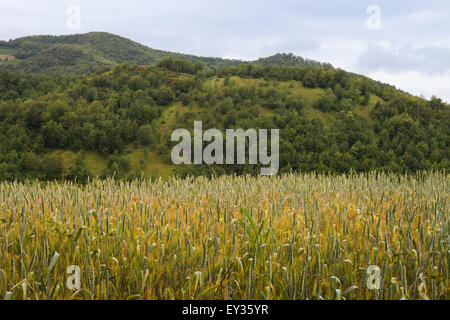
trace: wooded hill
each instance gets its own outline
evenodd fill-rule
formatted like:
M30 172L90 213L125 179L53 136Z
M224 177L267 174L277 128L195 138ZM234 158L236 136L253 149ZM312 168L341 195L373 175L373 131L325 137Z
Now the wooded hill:
M153 49L125 38L112 34L100 32L93 32L86 34L79 34L63 36L31 36L8 41L0 41L0 54L5 53L15 56L15 60L10 59L0 67L12 71L22 70L27 73L54 74L82 74L102 71L120 63L128 63L132 65L151 65L166 57L171 57L179 59L185 59L193 63L201 62L210 67L219 68L227 66L236 66L246 61L224 59L220 58L202 57ZM260 59L249 63L264 65L296 66L303 67L322 67L331 68L331 65L322 63L288 54L278 54L271 57Z
M119 45L99 43L96 48L104 47L109 59L97 72L89 74L72 73L70 68L82 68L76 64L48 64L46 70L65 71L50 75L3 70L21 64L34 68L33 59L40 59L42 52L30 46L28 56L23 50L16 52L19 62L9 60L0 69L0 179L57 179L85 181L90 176L124 178L167 176L171 174L259 174L258 166L173 166L170 160L171 149L176 143L169 142L172 131L178 128L192 129L194 120L202 120L204 129L251 128L280 129L280 172L306 171L342 173L351 171L364 172L375 170L391 171L400 173L434 169L449 170L450 107L437 98L427 100L409 95L390 86L368 78L290 55L277 55L264 62L240 64L218 59L225 65L219 66L210 61L154 56L153 64L142 66L150 57L144 46L137 45L130 49L124 49ZM66 46L78 45L70 42L83 43L85 35L66 36L67 43L56 43L45 53L57 60L58 54L50 53ZM22 37L21 43L7 42L8 51L15 46L25 48L29 42ZM131 63L114 64L125 56L134 59ZM267 63L282 64L288 61L296 66L263 65ZM96 59L97 54L92 53L94 62L104 61L104 57ZM42 42L51 43L53 38L42 37Z

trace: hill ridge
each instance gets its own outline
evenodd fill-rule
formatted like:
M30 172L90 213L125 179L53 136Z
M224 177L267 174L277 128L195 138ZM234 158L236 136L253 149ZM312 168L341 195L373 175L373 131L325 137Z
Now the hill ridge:
M179 59L186 59L193 63L201 62L210 67L220 68L242 64L253 64L267 66L273 65L282 66L315 67L332 68L330 64L302 58L291 53L281 53L251 61L247 61L235 59L226 59L218 57L205 57L155 49L127 38L107 32L95 32L81 34L63 35L39 35L23 37L6 41L0 41L0 55L2 51L15 52L15 60L3 63L2 68L9 70L22 70L27 73L57 74L61 73L82 74L95 72L102 68L111 67L122 62L129 63L133 65L147 65L154 64L166 57L171 57Z

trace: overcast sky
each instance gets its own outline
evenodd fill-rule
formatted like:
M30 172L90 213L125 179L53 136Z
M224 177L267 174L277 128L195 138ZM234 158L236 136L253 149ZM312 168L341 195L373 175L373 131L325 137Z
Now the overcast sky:
M268 56L280 52L293 53L304 57L331 63L346 70L364 74L372 78L392 84L403 90L428 97L435 94L450 103L450 0L415 1L347 0L306 1L302 0L190 0L138 1L74 0L70 1L60 0L27 1L21 0L0 0L0 39L7 40L27 35L44 34L56 35L97 31L106 31L126 37L154 48L198 55L230 58L251 59ZM80 10L80 29L73 29L73 15L67 12L71 5L79 6Z

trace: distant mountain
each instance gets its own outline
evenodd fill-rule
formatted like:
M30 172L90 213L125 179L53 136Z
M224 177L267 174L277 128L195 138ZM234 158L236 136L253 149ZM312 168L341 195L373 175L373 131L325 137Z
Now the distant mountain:
M186 59L193 63L202 62L209 66L218 68L238 65L244 63L251 63L266 66L286 66L331 68L331 64L325 64L311 60L301 58L292 54L280 54L250 62L238 60L196 56L153 49L128 39L113 34L101 32L90 32L92 33L61 36L31 36L8 41L0 41L0 67L12 71L22 70L27 73L54 74L60 73L65 74L79 74L92 73L124 62L133 65L147 65L154 64L163 58L170 57L181 59Z

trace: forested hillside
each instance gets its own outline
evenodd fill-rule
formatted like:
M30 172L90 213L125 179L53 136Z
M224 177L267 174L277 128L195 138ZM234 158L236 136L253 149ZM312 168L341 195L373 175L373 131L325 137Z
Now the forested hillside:
M202 57L153 49L119 36L102 32L92 32L87 34L79 34L63 36L31 36L8 41L0 41L0 68L12 71L22 70L27 73L52 74L84 74L98 72L114 66L120 63L128 63L134 65L147 65L154 64L163 58L168 57L188 60L193 63L202 62L210 67L219 68L227 66L236 66L242 63L250 63L264 65L295 66L304 67L324 67L328 68L332 66L289 54L278 54L274 56L257 60L252 62L248 62L218 58Z
M171 132L177 128L192 129L194 120L203 120L203 128L280 128L280 172L298 171L339 172L381 170L399 172L413 172L424 169L449 169L450 107L436 97L429 101L408 95L392 87L341 70L319 67L286 67L245 64L217 69L198 62L165 58L154 66L136 66L121 64L93 75L57 76L31 75L20 72L0 71L0 179L77 179L84 182L88 176L113 176L126 179L141 176L164 176L172 173L187 174L258 173L258 168L251 166L187 166L175 167L170 162L170 150L176 144L170 142Z
M25 37L13 40L0 42L0 54L4 49L15 55L15 60L4 64L2 68L9 70L22 70L27 73L56 74L80 74L96 72L123 62L135 65L146 65L153 64L165 57L171 57L187 59L193 62L201 61L209 65L219 66L238 64L234 61L217 58L204 58L152 49L128 39L112 34L100 32L94 32L86 34L79 34L63 36L35 36Z

